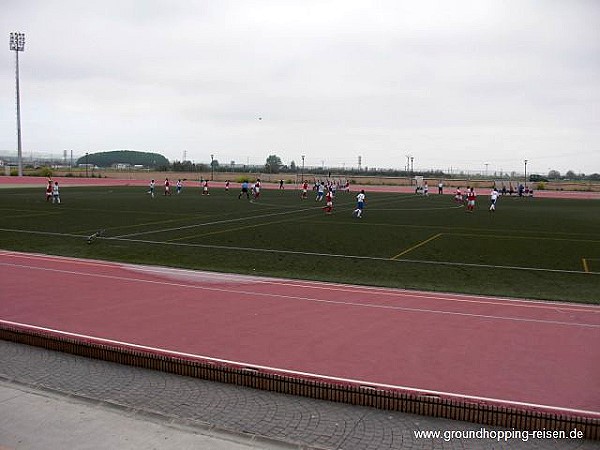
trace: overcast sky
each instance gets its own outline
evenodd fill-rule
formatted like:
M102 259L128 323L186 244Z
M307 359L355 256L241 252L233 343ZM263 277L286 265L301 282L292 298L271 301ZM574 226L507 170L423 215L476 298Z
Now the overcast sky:
M303 0L209 0L199 1L127 0L78 1L48 0L1 0L0 28L6 41L0 60L0 154L16 153L15 56L8 44L10 31L26 32L26 47L20 58L23 153L63 154L64 149L78 156L91 152L124 149L159 152L171 160L187 159L207 163L212 153L220 163L264 163L268 154L278 154L286 165L306 155L306 165L356 167L360 155L363 167L406 167L406 154L414 156L414 169L459 169L522 172L526 158L529 172L547 173L551 169L588 173L600 172L600 0L353 1Z

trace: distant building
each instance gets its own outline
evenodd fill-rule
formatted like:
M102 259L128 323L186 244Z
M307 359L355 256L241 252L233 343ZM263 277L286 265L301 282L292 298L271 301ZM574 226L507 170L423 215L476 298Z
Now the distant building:
M127 163L117 163L112 166L117 170L128 170L132 167L131 164Z

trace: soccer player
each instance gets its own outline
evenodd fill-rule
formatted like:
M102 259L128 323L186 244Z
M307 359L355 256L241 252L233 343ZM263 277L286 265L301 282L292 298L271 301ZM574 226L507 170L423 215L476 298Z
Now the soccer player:
M460 187L457 187L454 199L455 199L455 202L459 204L462 204L463 200L463 196Z
M260 179L257 178L257 179L253 187L253 195L254 199L258 200L260 193L261 184Z
M315 200L316 201L322 201L324 196L324 188L325 190L324 184L322 181L319 185L318 183L317 192L317 194Z
M284 180L282 179L280 179L279 184L279 189L282 190L284 189Z
M182 183L181 179L178 179L177 183L176 184L176 193L179 194L180 194L181 191L183 186Z
M438 194L441 195L443 194L443 182L440 180L438 184Z
M170 183L168 178L166 178L164 184L164 196L171 195L170 188Z
M46 189L46 201L49 202L52 197L53 188L52 181L51 179L48 179L48 183Z
M243 181L241 187L241 191L239 195L238 194L238 199L240 199L242 195L246 195L246 196L249 201L250 197L248 187L248 183L247 181Z
M230 181L228 180L226 180L225 185L225 191L228 192L229 192Z
M426 181L423 187L423 194L424 196L428 196L428 185Z
M353 217L355 214L357 218L362 218L362 214L366 198L364 190L361 190L359 194L356 196L357 202L357 206L353 213Z
M204 180L203 185L203 190L202 195L209 195L209 185L208 180Z
M496 188L494 187L490 195L490 206L489 210L490 212L494 212L496 209L496 204L498 197L499 194Z
M152 195L151 196L153 199L154 197L155 181L156 180L152 179L149 185L149 189L148 193Z
M473 212L475 207L476 195L476 194L473 187L471 187L467 195L467 211L469 212Z
M308 183L306 180L303 182L302 189L301 199L307 199Z
M59 204L61 203L59 190L59 186L58 181L55 181L54 184L52 194L52 201L53 205L55 203Z
M325 197L326 202L326 206L322 208L324 210L326 214L331 214L333 207L333 192L330 188Z

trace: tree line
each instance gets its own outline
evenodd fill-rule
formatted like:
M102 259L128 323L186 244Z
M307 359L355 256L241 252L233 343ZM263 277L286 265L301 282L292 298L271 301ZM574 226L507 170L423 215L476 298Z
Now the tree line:
M333 172L351 175L402 177L418 175L436 178L449 178L467 176L462 172L449 174L441 170L418 171L374 168L365 167L360 169L354 168L301 167L293 160L288 164L283 164L281 158L274 154L269 155L263 165L236 165L233 161L229 164L221 165L216 158L207 163L195 163L191 161L170 161L159 153L142 152L127 150L119 150L106 152L91 153L78 159L76 164L88 164L100 167L111 167L117 164L128 164L132 166L141 166L155 170L164 171L170 170L177 172L202 172L212 170L216 171L239 172L254 170L275 174L280 173L297 173L301 172L320 175L328 175ZM596 173L587 175L570 170L563 174L556 170L551 170L546 174L532 174L527 178L532 182L540 181L565 180L600 181L600 174ZM519 178L518 174L514 172L510 174L490 175L490 178Z

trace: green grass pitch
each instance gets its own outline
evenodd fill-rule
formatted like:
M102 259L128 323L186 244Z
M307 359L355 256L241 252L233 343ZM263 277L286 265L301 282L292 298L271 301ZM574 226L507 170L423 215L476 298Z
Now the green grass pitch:
M475 213L468 213L448 196L426 197L402 194L368 192L363 219L352 217L355 193L338 193L332 214L326 216L312 194L301 202L298 192L289 188L284 191L262 190L260 200L253 202L237 198L238 191L211 188L211 196L202 196L199 188L184 188L182 194L164 197L160 188L153 200L143 187L70 187L61 190L62 204L54 205L45 201L43 189L5 188L0 193L0 248L5 249L79 257L207 270L413 289L592 303L600 303L600 205L599 201L500 197L495 214L488 211L488 196L480 195ZM86 237L102 229L104 234L89 245Z

